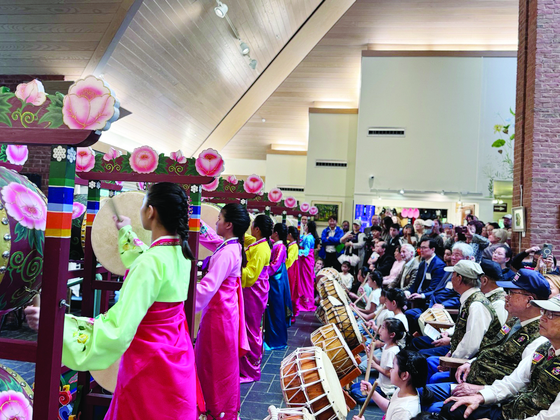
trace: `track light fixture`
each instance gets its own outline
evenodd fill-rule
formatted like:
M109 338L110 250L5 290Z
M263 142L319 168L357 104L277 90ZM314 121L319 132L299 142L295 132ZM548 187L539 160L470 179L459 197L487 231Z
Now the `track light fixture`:
M228 6L220 1L218 0L217 0L217 4L218 4L214 9L215 12L217 16L223 19L224 18L225 18L228 11Z
M400 194L404 194L405 192L402 188L399 192Z
M249 65L253 70L256 69L257 63L258 63L256 59L251 59L249 63Z
M250 51L250 49L249 47L245 42L241 41L240 44L240 50L243 55L248 55Z

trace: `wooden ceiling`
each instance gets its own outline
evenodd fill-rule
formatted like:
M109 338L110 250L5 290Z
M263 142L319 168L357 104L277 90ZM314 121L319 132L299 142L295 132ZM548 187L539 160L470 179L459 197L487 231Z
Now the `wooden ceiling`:
M15 75L63 75L70 80L75 80L84 73L90 73L94 71L118 30L135 0L0 0L0 74Z
M355 3L238 133L222 151L227 158L241 158L264 159L271 144L282 145L298 150L307 150L308 108L329 106L354 108L358 106L360 77L361 53L362 49L426 49L515 50L517 45L518 0L484 1L442 0L358 0Z

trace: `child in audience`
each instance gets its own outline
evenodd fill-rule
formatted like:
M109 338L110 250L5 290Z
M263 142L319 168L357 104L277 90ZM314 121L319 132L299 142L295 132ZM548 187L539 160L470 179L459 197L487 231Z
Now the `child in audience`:
M350 291L352 287L354 279L354 277L349 273L351 266L349 262L346 261L341 264L341 268L342 272L340 274L341 280L341 284L345 290Z
M426 359L421 355L413 351L403 350L394 356L390 372L391 384L397 389L390 399L386 398L376 390L373 395L373 399L378 406L386 413L385 420L409 420L418 415L421 411L421 403L424 405L428 404L431 394L425 387L428 367ZM361 383L362 390L370 392L372 384L363 380ZM353 420L365 420L364 417L353 416ZM416 388L423 388L422 396L420 396Z

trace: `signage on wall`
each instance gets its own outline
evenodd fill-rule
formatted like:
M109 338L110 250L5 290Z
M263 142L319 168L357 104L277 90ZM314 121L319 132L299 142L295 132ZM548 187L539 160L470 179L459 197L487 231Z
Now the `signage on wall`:
M501 204L494 204L493 207L493 211L496 212L501 212L506 213L507 211L507 203L503 203Z

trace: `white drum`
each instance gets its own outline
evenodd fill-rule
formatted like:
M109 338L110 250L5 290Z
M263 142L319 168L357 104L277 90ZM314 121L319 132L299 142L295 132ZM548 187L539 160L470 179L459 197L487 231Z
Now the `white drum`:
M312 420L314 419L305 408L277 408L271 404L268 409L269 415L263 420Z
M344 338L335 324L328 324L314 331L311 335L311 341L313 345L321 348L327 354L335 369L339 378L342 378L355 369L358 368L358 364L353 355Z
M333 296L344 304L349 304L347 294L341 285L337 280L331 279L326 279L318 284L317 287L321 299L325 299L329 296Z
M297 349L283 360L280 369L282 390L286 404L291 408L306 408L317 420L345 420L347 415L347 409L345 400L336 371L326 353L318 347L305 347Z

